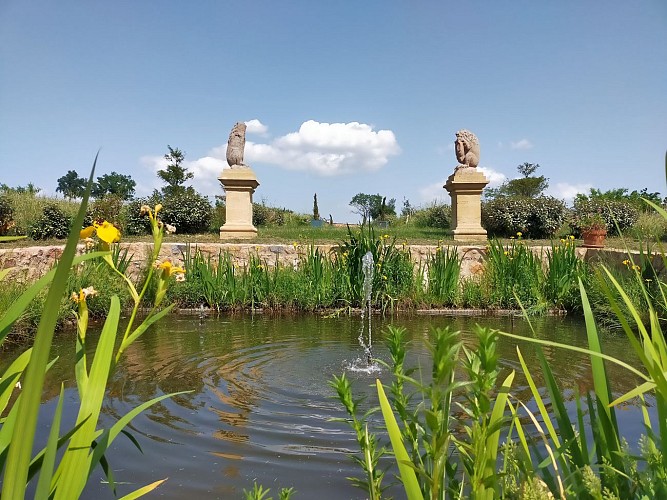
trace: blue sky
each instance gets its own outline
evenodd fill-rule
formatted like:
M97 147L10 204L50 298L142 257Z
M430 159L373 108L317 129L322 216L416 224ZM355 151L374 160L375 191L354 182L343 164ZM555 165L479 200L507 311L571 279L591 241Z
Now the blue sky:
M15 186L33 182L48 194L54 194L58 178L71 169L87 176L95 152L101 147L98 174L117 171L135 178L139 196L161 186L155 173L169 145L182 149L195 176L193 186L211 197L223 192L216 178L226 165L225 150L230 129L238 120L249 123L245 156L260 181L254 200L309 213L316 192L321 213L338 221L356 221L347 204L357 192L381 194L418 205L449 198L442 185L457 163L452 146L457 129L467 128L478 136L481 146L481 165L495 183L517 176L516 166L524 162L540 163L539 173L550 179L550 194L566 199L589 188L645 188L666 194L664 165L667 142L667 4L664 0L587 2L482 1L460 2L338 1L233 2L215 1L115 1L101 2L0 0L0 182Z

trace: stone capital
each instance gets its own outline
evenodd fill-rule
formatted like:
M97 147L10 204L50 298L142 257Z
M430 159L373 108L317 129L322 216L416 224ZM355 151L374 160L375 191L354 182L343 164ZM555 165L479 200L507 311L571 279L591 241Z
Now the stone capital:
M225 188L229 187L248 188L255 189L260 185L253 170L247 166L235 166L233 167L224 169L218 178Z

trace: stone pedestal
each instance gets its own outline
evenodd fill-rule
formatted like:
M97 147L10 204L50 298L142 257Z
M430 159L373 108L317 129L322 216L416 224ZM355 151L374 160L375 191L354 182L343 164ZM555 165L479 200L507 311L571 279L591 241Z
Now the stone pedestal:
M450 194L452 202L452 224L455 241L487 241L487 232L481 225L481 192L489 182L482 172L473 167L461 167L449 176L444 187Z
M247 239L256 237L257 229L252 223L253 214L252 197L255 190L259 185L255 174L249 166L235 166L224 170L218 178L222 184L226 193L226 222L220 229L220 239Z

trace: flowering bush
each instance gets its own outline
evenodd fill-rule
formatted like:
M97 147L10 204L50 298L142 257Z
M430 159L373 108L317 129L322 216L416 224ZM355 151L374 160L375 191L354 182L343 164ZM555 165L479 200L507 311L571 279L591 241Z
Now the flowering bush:
M207 198L194 192L186 192L186 193L165 197L163 202L165 207L162 213L162 218L165 223L175 226L179 233L186 233L191 234L208 232L210 227L213 215L213 210L211 204Z
M639 210L629 202L623 201L596 199L589 199L581 197L575 200L571 223L573 229L579 236L586 220L593 216L601 217L606 223L606 228L609 235L617 235L632 227L637 221L639 217Z
M547 238L554 236L564 223L566 219L567 210L563 201L551 197L543 196L536 198L514 197L499 197L482 205L482 223L491 236L502 236L506 237L515 236L517 232L521 232L524 237L529 237L534 239Z

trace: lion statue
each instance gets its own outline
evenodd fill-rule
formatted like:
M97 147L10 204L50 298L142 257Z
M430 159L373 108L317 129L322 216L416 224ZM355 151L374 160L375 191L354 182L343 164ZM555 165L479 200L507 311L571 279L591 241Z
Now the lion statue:
M242 122L237 122L232 129L229 136L228 144L226 154L226 159L230 167L246 166L243 162L245 143L246 124Z
M479 162L480 151L479 142L476 136L470 131L463 129L456 132L455 150L457 159L460 164L456 169L470 167L474 168L478 166Z

